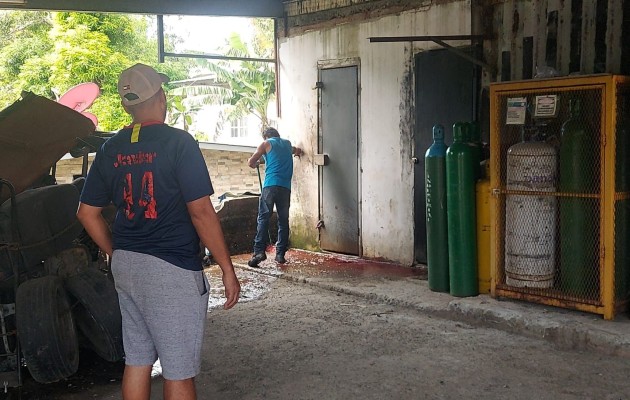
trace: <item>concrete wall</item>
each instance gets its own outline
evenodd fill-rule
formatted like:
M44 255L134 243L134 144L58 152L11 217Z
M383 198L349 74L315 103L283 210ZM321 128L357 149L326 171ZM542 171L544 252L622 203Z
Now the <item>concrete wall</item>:
M355 63L359 66L360 104L359 108L360 200L362 257L384 259L411 265L414 259L413 192L424 188L414 188L413 166L411 162L413 137L413 58L417 52L436 47L428 42L400 43L370 43L368 38L380 36L455 35L471 34L470 1L443 3L419 10L408 11L363 21L352 20L321 26L312 31L302 30L279 39L279 69L281 114L279 120L279 130L289 134L291 140L303 148L306 154L295 163L294 185L291 214L292 243L299 243L303 247L317 247L318 233L315 228L319 215L318 168L312 160L318 149L318 91L312 89L318 79L318 65L332 66L336 63Z
M217 201L219 195L228 192L235 194L241 194L245 192L251 192L260 193L257 171L247 166L247 159L251 156L252 152L214 150L206 149L202 149L202 153L206 162L215 191L212 201ZM82 170L82 158L72 158L59 161L57 165L56 179L60 183L68 183L72 181L74 175L80 175ZM264 180L264 164L261 168L261 176ZM93 158L91 155L89 165L90 165Z

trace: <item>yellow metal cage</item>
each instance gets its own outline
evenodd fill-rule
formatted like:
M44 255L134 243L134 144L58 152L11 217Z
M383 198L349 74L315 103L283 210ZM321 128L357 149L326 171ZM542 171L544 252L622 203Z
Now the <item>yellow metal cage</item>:
M491 245L491 293L493 297L506 297L600 314L606 319L614 319L615 314L625 309L630 292L630 136L630 77L603 74L596 75L498 83L490 85L490 125L492 210Z

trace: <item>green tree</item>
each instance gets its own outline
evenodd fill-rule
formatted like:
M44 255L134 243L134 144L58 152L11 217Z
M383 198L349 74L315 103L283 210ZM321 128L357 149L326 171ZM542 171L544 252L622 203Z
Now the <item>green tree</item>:
M118 76L121 70L137 62L142 62L154 66L174 79L186 78L190 62L174 60L156 67L157 55L157 39L148 35L150 25L153 21L150 17L100 13L38 12L8 11L0 13L0 44L5 44L0 51L0 105L5 106L15 101L23 89L53 99L80 83L93 82L99 85L101 93L90 109L99 118L99 129L107 131L116 130L130 121L120 103L116 88Z
M18 99L22 88L19 88L20 83L18 79L24 65L32 58L38 58L52 51L53 45L52 41L48 35L53 23L51 13L45 12L28 13L9 11L1 11L0 16L0 105L4 107ZM46 92L45 82L48 77L46 70L42 65L30 65L25 73L32 77L32 81L37 81L25 89L41 94ZM47 96L54 95L49 90Z

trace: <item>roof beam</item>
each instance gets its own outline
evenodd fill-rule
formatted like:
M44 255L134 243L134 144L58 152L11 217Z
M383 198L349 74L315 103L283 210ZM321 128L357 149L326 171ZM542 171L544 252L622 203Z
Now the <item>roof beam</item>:
M175 15L233 16L242 17L264 17L271 18L283 16L284 9L282 0L144 0L140 1L118 0L27 0L21 5L18 0L14 5L9 1L0 3L0 8L7 9L40 10L68 11L104 12Z

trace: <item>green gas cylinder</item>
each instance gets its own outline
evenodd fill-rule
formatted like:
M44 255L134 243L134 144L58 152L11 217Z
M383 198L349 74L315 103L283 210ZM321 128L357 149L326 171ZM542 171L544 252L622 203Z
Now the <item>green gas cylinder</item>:
M428 282L430 290L440 292L449 292L449 264L447 226L446 179L445 157L447 148L444 142L444 129L442 125L434 125L433 130L433 143L426 152L425 159L426 218L427 230L427 254Z
M619 200L615 204L615 277L616 299L627 298L630 293L630 244L628 232L628 227L630 224L630 199ZM626 192L630 191L630 98L627 96L621 96L619 100L620 109L617 114L615 167L616 187L616 192Z
M447 149L446 157L447 207L447 217L450 295L461 297L478 295L476 240L475 180L472 149L465 140L463 123L454 123L453 128L454 143Z
M599 224L598 203L596 199L586 197L577 197L580 195L590 194L599 192L599 147L595 131L589 129L582 114L579 99L572 99L569 106L570 116L561 128L559 192L579 195L560 198L560 267L561 290L573 295L583 297L590 297L599 295L598 257L599 253Z

